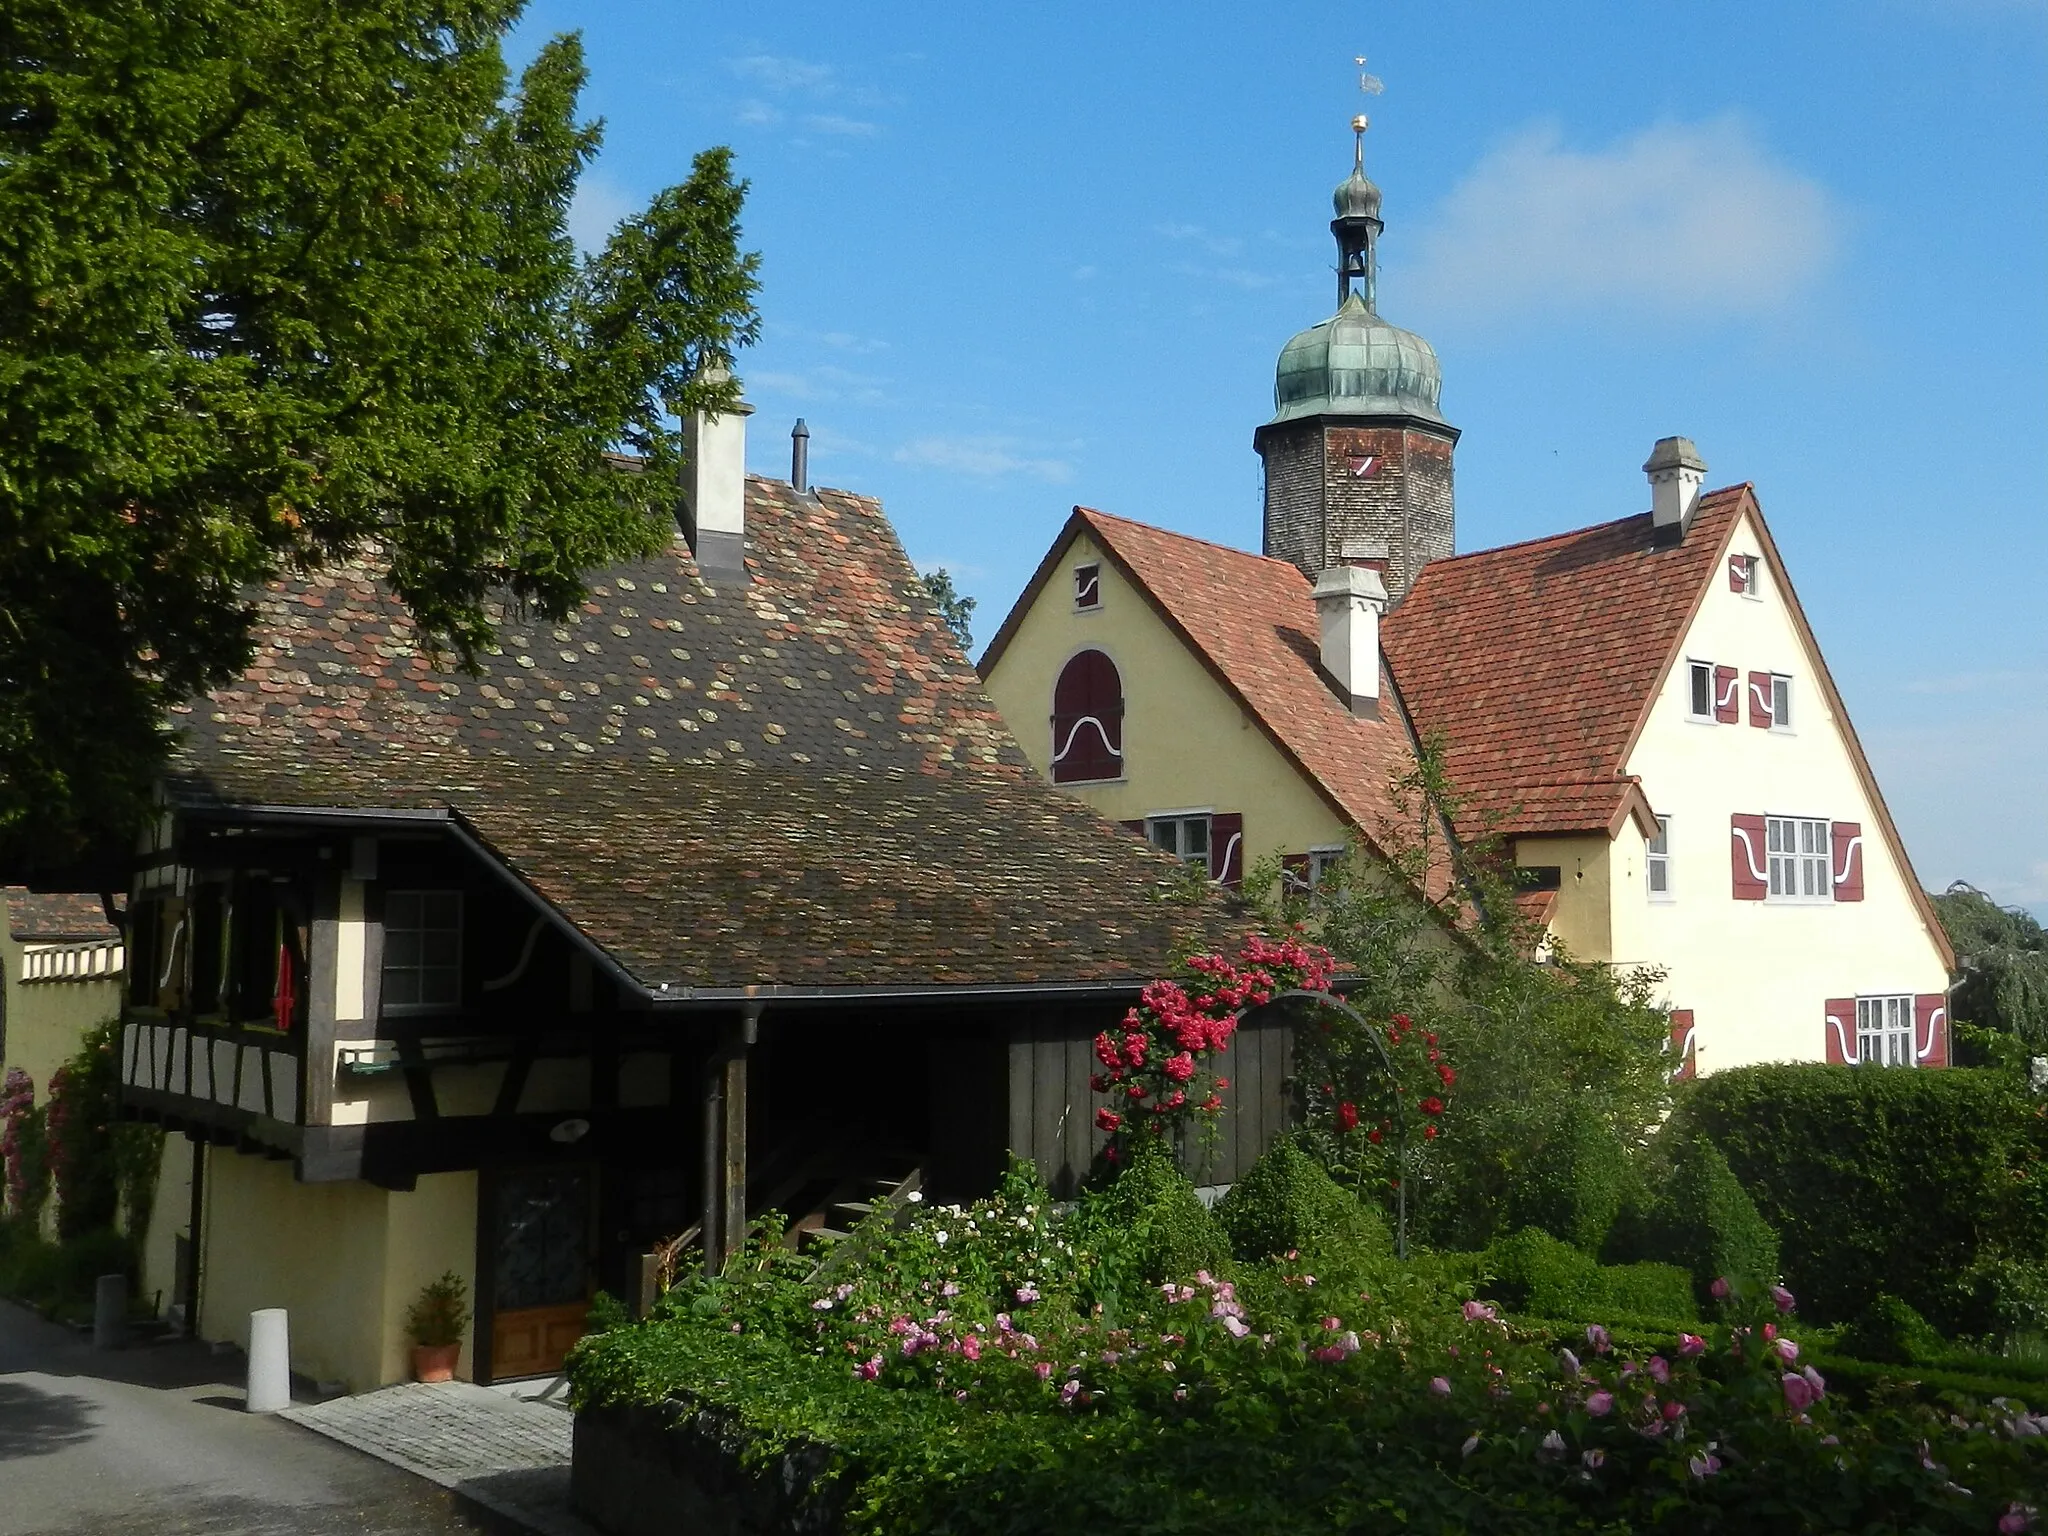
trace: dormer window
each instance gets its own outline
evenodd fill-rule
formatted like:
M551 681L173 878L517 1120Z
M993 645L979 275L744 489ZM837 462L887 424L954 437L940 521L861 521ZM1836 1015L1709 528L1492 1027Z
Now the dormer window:
M1729 586L1732 591L1751 598L1761 598L1757 556L1752 555L1736 554L1729 557Z
M1091 611L1101 608L1100 567L1097 562L1075 567L1073 574L1075 595L1074 602L1075 611Z

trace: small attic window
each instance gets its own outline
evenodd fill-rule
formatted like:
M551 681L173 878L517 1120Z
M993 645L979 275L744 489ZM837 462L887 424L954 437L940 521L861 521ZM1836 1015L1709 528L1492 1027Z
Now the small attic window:
M1074 604L1076 611L1095 610L1101 608L1100 568L1097 562L1074 567Z
M1729 585L1731 590L1747 597L1760 598L1761 594L1758 576L1758 559L1755 555L1737 554L1729 556Z

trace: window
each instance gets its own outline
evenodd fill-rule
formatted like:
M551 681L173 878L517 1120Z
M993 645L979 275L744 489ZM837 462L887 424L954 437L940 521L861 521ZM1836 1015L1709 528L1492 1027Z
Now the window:
M1857 1028L1857 1059L1859 1063L1898 1066L1915 1066L1915 1021L1914 998L1910 995L1861 997L1856 1000Z
M1710 662L1693 661L1688 663L1690 678L1689 711L1691 719L1713 721L1715 713L1714 667Z
M1074 606L1077 611L1095 610L1101 608L1100 579L1100 564L1091 563L1074 568L1073 574L1075 595Z
M1788 732L1792 726L1791 700L1792 692L1792 678L1781 674L1771 674L1771 702L1772 706L1771 729Z
M1207 813L1148 817L1147 834L1153 845L1207 872L1211 872L1211 816Z
M386 1010L416 1010L458 1006L461 1001L461 950L462 896L456 891L393 891L386 895L384 915L384 946L382 972L382 1004Z
M1328 872L1342 864L1347 850L1341 845L1310 849L1309 853L1308 880L1311 889L1319 887Z
M1768 899L1790 901L1828 901L1832 899L1830 822L1822 819L1766 817Z
M1729 583L1731 590L1752 598L1761 598L1757 556L1737 554L1731 556L1729 562Z
M1056 784L1113 780L1123 777L1122 736L1123 705L1120 675L1113 661L1102 651L1090 649L1079 652L1066 663L1055 685L1051 751L1052 778Z
M1651 900L1671 900L1674 894L1672 882L1669 842L1669 817L1661 816L1657 818L1657 831L1646 845L1646 869L1648 893Z

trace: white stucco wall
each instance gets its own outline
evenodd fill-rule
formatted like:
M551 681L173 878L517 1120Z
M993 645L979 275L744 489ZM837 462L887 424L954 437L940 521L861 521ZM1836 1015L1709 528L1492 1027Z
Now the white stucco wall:
M1943 992L1948 980L1939 947L1912 899L1911 873L1893 856L1876 807L1859 780L1843 725L1830 711L1818 680L1818 658L1806 647L1772 572L1759 558L1757 599L1729 590L1725 564L1719 568L1625 769L1640 776L1653 808L1670 818L1672 900L1648 900L1642 837L1625 829L1610 858L1613 961L1653 963L1666 969L1670 1005L1694 1010L1700 1071L1760 1061L1824 1059L1824 1001L1863 994ZM1797 904L1733 899L1730 817L1734 812L1858 821L1863 828L1864 898L1860 903ZM1752 728L1746 701L1739 724L1699 724L1688 714L1687 658L1736 667L1744 689L1751 671L1783 672L1793 677L1792 730ZM1748 518L1735 530L1730 552L1762 557L1763 546Z

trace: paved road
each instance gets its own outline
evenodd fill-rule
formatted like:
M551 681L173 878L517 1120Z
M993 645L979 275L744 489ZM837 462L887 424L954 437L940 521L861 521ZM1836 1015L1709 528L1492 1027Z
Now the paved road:
M240 1356L215 1357L202 1346L161 1343L118 1352L94 1352L86 1339L0 1300L0 1536L228 1536L231 1532L260 1536L395 1536L399 1533L473 1533L505 1527L425 1481L285 1421L241 1412Z

